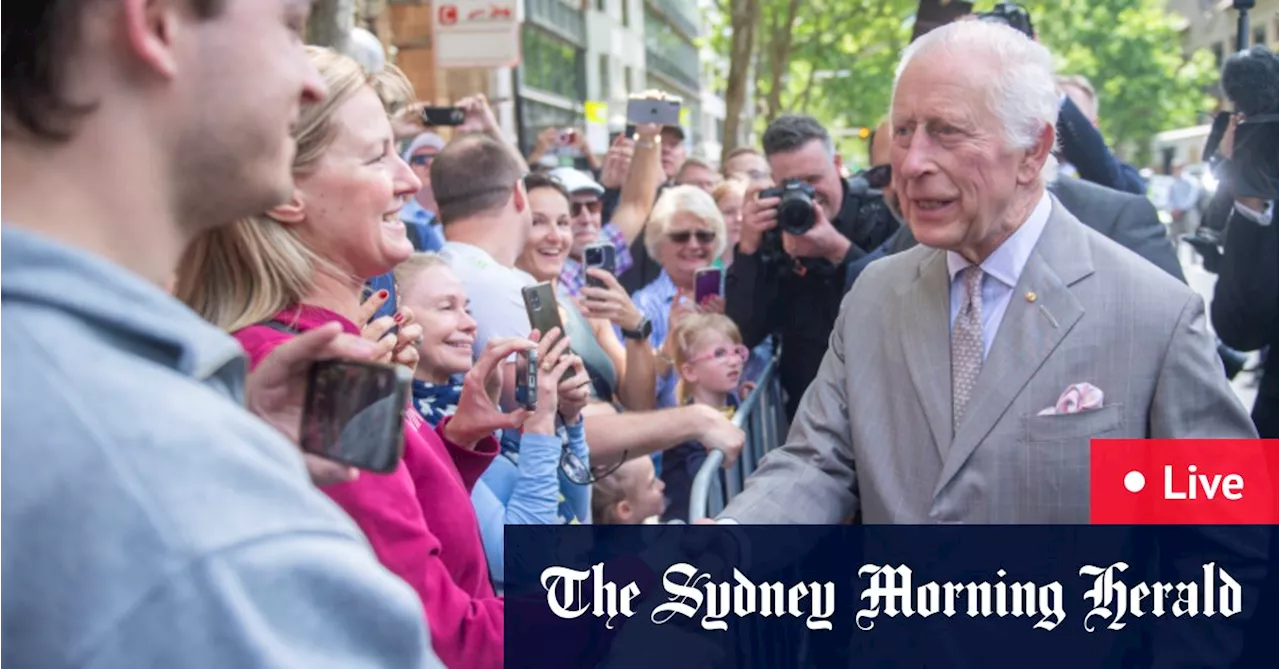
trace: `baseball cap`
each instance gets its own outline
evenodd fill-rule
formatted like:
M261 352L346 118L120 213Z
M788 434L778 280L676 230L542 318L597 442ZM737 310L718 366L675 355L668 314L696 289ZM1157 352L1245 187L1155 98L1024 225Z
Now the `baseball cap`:
M446 143L441 137L431 132L422 132L415 137L402 154L403 159L408 162L415 152L424 147L430 147L434 148L438 151L443 149Z
M672 132L678 135L679 139L683 142L686 137L683 127L678 125L664 125L661 132L664 134Z
M549 171L548 176L557 181L571 194L586 191L602 196L606 190L592 178L579 170L569 167L559 167Z

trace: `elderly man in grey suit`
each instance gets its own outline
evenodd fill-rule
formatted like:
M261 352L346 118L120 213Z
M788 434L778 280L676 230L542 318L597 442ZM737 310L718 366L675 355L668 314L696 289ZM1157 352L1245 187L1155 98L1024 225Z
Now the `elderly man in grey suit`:
M1228 386L1206 325L1203 300L1179 281L1079 222L1046 191L1041 172L1054 143L1058 101L1050 52L1006 26L974 21L955 23L928 33L906 49L896 75L891 114L893 174L903 215L921 245L871 264L847 296L818 376L805 394L786 445L769 455L720 518L740 523L838 523L860 509L867 523L1089 523L1089 446L1091 438L1254 438L1248 416ZM1074 392L1085 400L1072 408L1063 399Z

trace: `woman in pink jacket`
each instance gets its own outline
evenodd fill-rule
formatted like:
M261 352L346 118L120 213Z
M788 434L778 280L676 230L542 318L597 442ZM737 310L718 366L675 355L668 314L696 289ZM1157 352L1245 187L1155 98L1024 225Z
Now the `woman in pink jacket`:
M236 335L255 364L294 333L327 326L360 335L367 317L362 293L365 279L386 273L414 252L397 211L421 184L395 151L385 103L391 88L403 99L409 86L395 70L368 77L353 60L325 49L311 48L310 55L328 85L329 97L302 109L293 133L296 141L293 200L262 215L204 235L189 249L179 270L178 295L206 318ZM535 344L521 340L496 344L483 354L465 382L457 414L433 431L413 409L406 410L404 459L392 474L361 473L355 480L324 489L360 526L383 564L415 588L422 600L435 651L449 667L496 668L503 665L503 599L494 595L469 490L497 453L494 430L521 428L525 413L502 414L485 391L485 381L506 355ZM400 335L378 339L387 360L416 364L413 342L420 332L406 311L395 316ZM292 147L262 147L266 150L286 150Z

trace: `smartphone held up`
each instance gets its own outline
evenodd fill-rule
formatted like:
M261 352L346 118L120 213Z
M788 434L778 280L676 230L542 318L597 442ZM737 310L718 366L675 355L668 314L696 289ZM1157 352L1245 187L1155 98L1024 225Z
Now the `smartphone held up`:
M315 362L310 368L300 433L300 447L305 452L374 473L391 473L401 461L404 448L404 411L409 402L412 373L404 366L352 361L329 360Z

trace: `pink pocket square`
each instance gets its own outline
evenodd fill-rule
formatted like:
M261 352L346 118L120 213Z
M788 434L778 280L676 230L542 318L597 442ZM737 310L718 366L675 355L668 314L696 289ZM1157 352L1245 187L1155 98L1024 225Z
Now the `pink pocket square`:
M1064 391L1053 406L1041 410L1037 415L1055 415L1074 414L1089 410L1101 408L1103 404L1104 395L1103 391L1089 383L1078 383L1070 386Z

